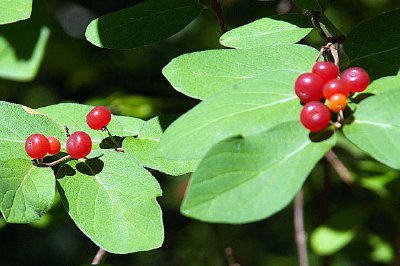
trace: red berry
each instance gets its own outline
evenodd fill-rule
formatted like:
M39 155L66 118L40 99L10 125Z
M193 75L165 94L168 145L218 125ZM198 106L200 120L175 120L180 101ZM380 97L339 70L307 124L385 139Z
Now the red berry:
M344 71L341 76L341 80L346 84L351 92L361 92L365 90L369 84L370 83L370 79L368 73L363 69L359 67L353 67Z
M329 124L331 119L331 114L328 107L322 103L317 101L313 101L304 105L300 115L300 119L303 126L313 132L317 132L322 130L326 128Z
M315 63L312 69L312 71L313 73L318 75L326 82L331 81L329 80L336 79L339 75L339 69L334 63L330 62L319 62Z
M338 93L333 95L328 99L329 107L333 112L338 112L344 109L347 105L347 98L345 95Z
M319 101L322 97L322 91L324 84L324 82L322 78L315 74L311 73L303 73L296 79L295 86L295 92L297 96L298 96L302 103L306 103L312 101Z
M106 107L102 106L98 106L94 108L87 114L86 119L87 124L90 128L95 130L99 130L107 126L111 120L111 113Z
M61 145L59 140L56 138L52 136L51 135L48 139L50 145L50 149L49 149L48 153L52 155L55 155L59 153L61 149Z
M66 149L68 153L72 158L77 159L83 158L85 157L91 152L92 148L92 141L90 136L86 133L81 131L77 131L72 134L68 139L66 145Z
M26 139L25 146L26 153L33 159L40 159L44 157L47 154L50 149L50 145L48 140L44 135L40 134L32 134Z
M340 79L334 79L329 81L324 85L323 90L323 94L324 98L328 99L334 94L340 93L341 94L345 95L346 97L348 96L350 92L349 89L345 83Z

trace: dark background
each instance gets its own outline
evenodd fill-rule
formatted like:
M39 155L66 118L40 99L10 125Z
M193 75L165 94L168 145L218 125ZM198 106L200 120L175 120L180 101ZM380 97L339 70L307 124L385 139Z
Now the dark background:
M108 106L116 114L128 115L146 119L162 114L182 114L198 102L175 91L161 74L161 70L171 59L185 53L209 49L222 48L218 43L220 31L217 19L211 10L205 9L199 17L181 32L166 40L153 45L127 51L108 50L95 47L84 39L84 32L87 25L95 17L130 6L141 1L106 0L100 1L54 1L45 1L51 34L43 62L38 75L32 82L21 82L0 80L0 99L29 106L34 108L67 101ZM164 212L165 242L162 248L152 251L126 255L109 255L106 262L115 265L217 265L228 265L224 250L231 246L236 261L242 265L296 265L297 261L294 239L292 205L267 220L245 225L226 225L208 224L185 218L178 212L188 176L170 177L155 173L164 191L164 196L159 201ZM392 264L399 260L395 255L391 260L378 262L373 255L374 250L368 242L370 234L377 235L390 244L393 251L399 250L400 234L398 206L398 181L393 181L388 188L391 196L382 198L361 186L349 186L339 181L335 173L325 161L321 161L305 185L305 215L306 229L309 233L341 210L348 210L351 215L345 214L339 220L348 221L356 218L355 212L360 211L359 227L355 239L337 254L331 257L319 257L310 251L311 265L379 265ZM77 229L59 202L46 217L31 225L6 225L0 218L0 265L77 265L90 263L98 248ZM398 0L335 0L326 14L345 35L357 24L380 13L400 6ZM223 7L229 28L237 27L263 17L289 12L303 12L288 1L224 0ZM388 169L362 155L356 158L350 150L338 149L337 152L357 177L388 173ZM308 43L317 47L324 44L315 31L307 39ZM373 166L365 167L370 162Z

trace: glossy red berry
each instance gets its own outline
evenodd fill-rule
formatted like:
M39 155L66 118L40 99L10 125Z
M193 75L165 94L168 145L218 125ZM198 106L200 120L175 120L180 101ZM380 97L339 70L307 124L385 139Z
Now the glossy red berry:
M344 109L347 105L347 98L345 95L338 93L333 95L328 99L329 108L334 112L338 112Z
M98 106L94 108L87 114L86 119L87 124L90 128L95 130L99 130L107 126L111 120L111 112L106 107L102 106Z
M330 62L319 62L315 63L312 69L312 71L313 73L318 75L326 82L330 81L330 80L338 78L339 74L339 69L334 63Z
M343 80L349 88L350 92L361 92L365 90L369 84L370 83L370 79L368 73L363 69L359 67L353 67L344 71L341 76L341 80Z
M91 152L92 148L92 141L90 136L86 133L81 131L77 131L72 134L68 139L66 143L66 149L68 153L72 158L76 159L80 159L85 157Z
M59 153L61 149L61 145L59 140L56 138L52 136L51 135L48 139L50 145L50 149L49 149L48 153L52 155L55 155Z
M44 157L47 154L50 149L50 145L48 140L44 135L40 134L32 134L26 139L25 146L26 153L33 159L40 159Z
M304 105L300 115L300 119L303 126L313 132L318 132L324 129L329 125L331 118L331 114L328 107L322 103L317 101L313 101Z
M303 73L296 79L295 86L295 92L296 94L299 98L302 103L306 103L312 101L319 101L322 97L322 91L324 84L324 82L322 78L317 75L313 73Z
M324 85L323 90L323 94L324 98L328 99L333 95L339 93L345 95L346 97L348 96L350 92L349 89L345 83L340 79L334 79L329 81Z

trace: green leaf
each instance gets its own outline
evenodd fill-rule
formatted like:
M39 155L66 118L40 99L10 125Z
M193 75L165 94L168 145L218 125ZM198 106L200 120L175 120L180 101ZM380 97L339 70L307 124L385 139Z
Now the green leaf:
M373 261L378 262L385 264L392 264L394 261L395 257L393 247L392 245L377 235L371 235L368 241L371 246L373 250L371 253L370 257Z
M301 107L298 99L294 93L293 86L299 72L287 71L270 71L268 74L240 83L205 100L188 112L179 118L167 128L160 141L160 147L157 154L162 157L171 159L188 160L201 159L212 146L222 140L228 137L240 134L247 135L258 133L266 130L280 123L291 120L298 120Z
M344 132L346 137L360 148L369 154L377 160L395 169L400 169L400 141L400 116L396 115L400 113L400 90L392 90L366 99L360 103L354 115L355 119L353 123L344 127Z
M350 60L350 66L359 66L365 68L373 80L382 76L395 75L399 71L400 63L398 59L400 55L400 29L397 25L400 18L400 9L396 9L382 14L370 20L363 22L354 28L347 37L344 45L344 49Z
M316 254L323 256L333 255L350 243L357 233L357 228L359 225L364 223L364 213L360 210L359 206L348 206L337 210L332 214L326 222L326 224L320 226L312 232L310 239L310 245Z
M332 228L324 226L320 226L311 234L311 238L310 240L311 246L315 253L321 256L326 256L335 254L337 252L345 246L354 238L355 234L355 230L353 229L348 230L344 231L340 230L336 230Z
M315 57L318 52L314 49L309 47L300 45L289 44L287 45L280 45L257 49L236 50L232 49L214 50L186 54L174 59L163 69L163 73L174 88L188 96L195 98L203 99L216 93L221 89L258 76L279 70L302 72L309 71L315 62Z
M387 76L389 77L384 77L379 79L372 82L364 92L369 93L380 94L387 91L395 89L400 90L400 76Z
M78 227L94 242L99 246L112 253L124 254L133 252L149 250L160 247L163 241L163 228L161 210L156 200L162 193L161 189L155 178L142 167L138 163L133 157L127 154L110 150L92 152L99 157L83 161L70 161L59 170L57 174L58 189L64 206Z
M158 147L159 140L163 133L160 123L159 118L154 118L145 123L137 138L126 138L123 143L124 150L134 156L143 166L163 172L175 176L193 172L198 162L197 160L176 160L164 158L159 158L155 153Z
M93 44L100 47L115 49L131 49L153 43L169 37L179 32L184 28L199 15L202 9L197 0L148 0L132 7L108 14L92 21L87 28L86 33L86 39Z
M306 178L316 164L324 155L330 149L335 145L335 137L318 143L312 142L309 138L309 132L303 128L299 121L291 121L277 126L265 132L247 137L236 137L225 140L214 146L206 155L191 178L181 209L182 213L190 217L209 222L234 223L243 223L255 221L268 217L287 206L301 187Z
M398 172L393 170L382 174L373 176L369 176L363 177L360 181L360 186L361 186L374 192L380 196L385 197L390 195L390 193L387 189L387 185L395 179L398 178Z
M115 121L121 125L123 126L123 131L122 136L137 136L139 133L140 129L144 126L145 122L144 120L138 118L126 116L113 116L113 121Z
M40 168L33 165L30 159L12 159L5 161L0 161L0 209L5 219L10 223L29 223L39 219L51 208L55 195L55 179L51 168Z
M50 34L49 28L45 25L44 20L45 16L43 8L38 3L38 6L35 5L33 14L31 19L13 24L2 26L0 28L0 77L20 81L28 81L33 79L36 75L45 52L46 45Z
M32 6L32 0L0 0L0 24L5 24L10 23L29 18L31 16Z
M330 4L331 1L329 0L293 0L293 3L298 7L312 11L322 11L326 9Z
M61 127L67 126L71 134L76 131L83 131L87 133L91 136L93 143L100 144L104 139L108 137L108 133L100 130L97 131L90 129L86 123L86 115L94 108L93 106L77 104L73 103L62 103L37 109L41 113L46 114L59 124L60 128ZM115 121L112 117L110 124L107 126L112 134L115 136L123 136L123 130L122 125L120 125L118 121Z
M256 48L281 44L290 44L298 42L311 32L312 28L300 28L295 25L282 21L267 18L263 18L238 28L229 31L220 37L220 41L222 45L235 48L247 49L252 48Z
M29 158L25 151L24 144L28 136L32 134L39 133L48 136L54 136L60 139L65 138L62 127L61 127L48 117L39 113L34 110L24 106L1 101L0 102L0 112L2 116L0 120L0 160L7 160L13 158Z

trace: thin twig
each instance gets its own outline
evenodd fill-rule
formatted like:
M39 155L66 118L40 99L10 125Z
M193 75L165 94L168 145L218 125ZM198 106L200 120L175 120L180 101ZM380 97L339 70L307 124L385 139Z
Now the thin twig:
M236 263L236 261L234 257L232 248L228 247L226 248L225 249L225 253L228 264L228 266L240 266L240 264Z
M106 258L107 254L107 253L104 249L100 248L99 248L91 264L93 265L97 265L103 263Z
M218 19L220 27L222 34L223 34L228 31L227 25L225 19L222 7L220 1L221 0L212 0L211 6Z
M304 228L303 207L303 189L301 189L297 194L295 198L294 207L294 216L295 238L298 252L299 266L308 266L308 258L306 242L306 237Z
M52 167L58 164L67 160L71 159L73 158L69 155L67 155L57 160L50 163L38 163L37 166L42 167Z
M316 61L318 61L321 55L323 56L326 61L327 61L327 53L331 52L333 59L334 57L334 62L339 68L339 58L338 53L333 43L327 43L327 45L321 47L321 48L317 56Z
M332 166L342 180L343 181L348 184L350 184L354 182L354 179L351 173L350 172L338 157L331 149L325 156L325 157L327 160Z
M66 137L69 138L70 136L69 128L65 125L64 128L65 134L66 132Z
M115 146L115 151L118 151L119 147L120 148L118 143L117 142L114 137L109 130L107 126L106 126L102 128L102 130L107 132L109 137L110 137Z
M333 33L329 32L328 28L320 21L321 13L322 12L310 12L308 13L311 17L311 21L314 27L321 30L320 34L321 36L324 40L326 42L342 44L344 43L345 37L342 33L338 36L334 36Z

